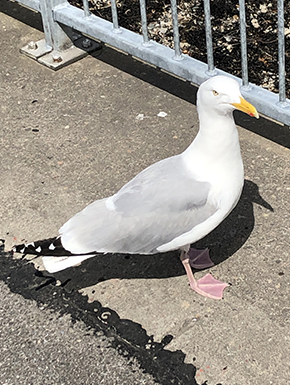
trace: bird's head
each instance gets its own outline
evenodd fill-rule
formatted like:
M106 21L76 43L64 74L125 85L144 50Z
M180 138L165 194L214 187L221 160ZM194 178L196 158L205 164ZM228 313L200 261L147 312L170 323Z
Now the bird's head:
M202 105L202 109L204 112L208 111L209 115L211 111L215 111L219 114L227 114L231 112L235 109L242 111L253 117L259 118L259 115L255 107L245 100L242 96L240 92L240 88L238 82L231 78L226 76L215 76L206 81L202 83L199 89L197 97L197 103L199 110Z

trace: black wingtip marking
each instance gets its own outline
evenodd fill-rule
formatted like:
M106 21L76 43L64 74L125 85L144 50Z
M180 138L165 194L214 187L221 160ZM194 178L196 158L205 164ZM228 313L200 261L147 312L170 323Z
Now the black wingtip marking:
M74 256L74 254L66 250L62 245L60 236L56 237L24 244L16 245L12 248L12 252L24 254L27 254L39 256L54 256L58 257L65 256ZM89 253L85 253L82 255L88 255L94 253L96 253L93 251ZM81 254L76 254L79 255Z
M51 238L30 243L17 245L12 248L12 251L17 253L37 255L45 256L46 255L52 256L67 255L71 255L71 253L65 250L62 245L61 242L60 237L54 237L56 238Z

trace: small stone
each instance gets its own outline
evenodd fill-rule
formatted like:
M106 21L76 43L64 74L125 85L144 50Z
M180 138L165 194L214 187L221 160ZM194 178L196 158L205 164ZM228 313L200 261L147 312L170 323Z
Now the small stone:
M166 33L168 29L163 27L161 29L160 27L160 32L161 34L165 34Z
M135 119L138 120L142 121L143 119L144 121L144 114L138 114Z
M259 8L260 8L261 13L267 13L268 9L266 5L267 4L261 4Z
M159 112L157 116L160 117L166 117L167 115L167 113L162 111L160 112Z
M259 28L260 26L257 19L252 19L251 22L254 27L255 28Z

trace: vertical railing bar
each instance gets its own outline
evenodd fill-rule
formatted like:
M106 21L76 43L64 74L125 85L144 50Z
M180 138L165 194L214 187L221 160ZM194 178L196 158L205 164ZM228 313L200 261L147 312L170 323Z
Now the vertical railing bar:
M140 0L140 4L141 22L142 27L143 43L146 45L148 45L149 41L148 34L147 22L146 5L146 0Z
M119 29L118 16L117 9L116 0L111 0L111 8L113 24L113 28L116 30Z
M205 24L206 42L207 54L208 74L213 75L215 74L214 60L213 51L212 35L211 18L210 4L210 0L204 0L204 1Z
M89 4L88 0L83 0L84 16L86 18L90 17L91 14L89 8Z
M245 0L239 0L239 8L240 24L240 28L241 50L241 57L242 79L242 83L244 87L248 87L249 86L248 73L248 65L247 50L247 46L246 25L246 19L245 4Z
M286 103L286 99L285 78L285 42L284 19L284 2L283 0L279 0L277 1L278 13L278 60L279 66L278 64L279 72L279 103Z
M179 29L178 26L178 19L177 4L176 0L171 0L172 21L173 25L173 30L174 48L175 54L174 59L178 60L182 59L182 57L180 47Z

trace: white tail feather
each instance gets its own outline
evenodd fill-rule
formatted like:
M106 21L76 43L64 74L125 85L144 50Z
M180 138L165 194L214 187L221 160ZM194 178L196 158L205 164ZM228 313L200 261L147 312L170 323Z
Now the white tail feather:
M89 255L82 255L58 257L54 256L46 256L42 257L43 263L46 270L50 273L54 273L76 265L89 258L91 258L95 256L95 254L91 254Z

